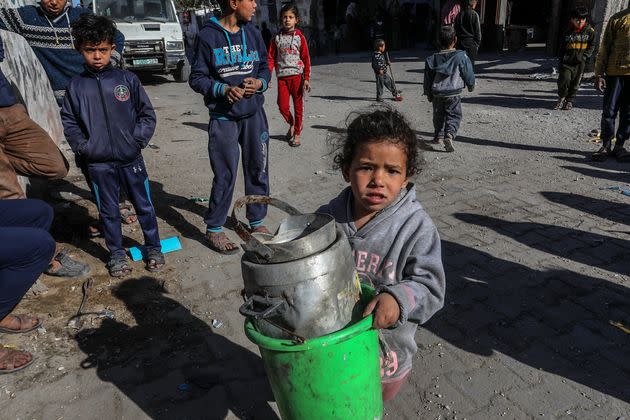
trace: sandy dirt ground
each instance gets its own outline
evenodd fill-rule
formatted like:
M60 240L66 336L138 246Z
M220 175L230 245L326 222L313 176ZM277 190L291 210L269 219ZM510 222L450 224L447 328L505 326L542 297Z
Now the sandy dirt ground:
M599 125L601 97L586 81L571 112L551 111L555 96L555 78L534 78L533 74L549 75L553 62L540 51L480 56L476 91L464 97L464 120L452 155L437 149L424 151L424 170L414 178L421 200L441 232L448 287L445 309L417 332L419 348L412 375L398 398L384 406L387 418L456 419L469 418L628 418L630 409L629 334L621 327L630 325L628 241L629 198L605 187L629 183L628 166L610 162L595 165L586 158L597 146L587 134ZM30 350L38 359L27 371L0 377L2 419L277 419L276 409L257 348L243 334L243 319L237 310L241 302L240 255L220 256L203 245L203 215L207 205L189 199L209 196L212 177L207 153L207 112L199 95L163 76L142 78L158 116L158 128L149 148L144 152L162 237L179 236L184 249L167 255L167 269L154 276L139 262L133 263L133 275L123 280L110 279L104 266L107 256L103 239L87 239L84 225L97 217L84 180L77 174L49 188L56 213L53 235L77 257L91 263L93 284L83 310L96 313L109 310L115 317L87 316L80 330L67 322L77 312L83 296L83 280L61 280L45 276L17 309L41 315L45 328L23 336L1 336L2 343ZM269 151L272 194L307 212L332 199L345 185L341 175L332 169L328 137L339 132L349 112L373 105L376 89L367 53L315 59L311 93L306 100L302 147L292 149L281 139L287 128L276 108L275 82L265 96L271 136ZM431 106L422 95L424 49L392 53L396 79L405 101L388 103L406 113L422 142L432 139ZM127 247L143 242L138 224L122 227ZM270 209L270 226L282 219L282 213ZM234 198L244 195L240 173Z

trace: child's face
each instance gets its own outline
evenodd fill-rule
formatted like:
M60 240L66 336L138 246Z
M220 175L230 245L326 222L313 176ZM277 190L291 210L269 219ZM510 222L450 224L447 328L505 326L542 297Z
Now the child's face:
M585 18L571 18L571 22L574 27L579 28L585 24L586 20Z
M95 44L87 43L80 46L79 51L83 57L87 65L92 68L99 70L106 66L110 63L110 58L115 47L115 45L106 41Z
M257 4L255 0L232 0L233 6L235 10L235 14L239 21L247 22L251 21L256 12Z
M364 143L358 146L350 166L343 171L345 179L350 182L351 187L354 198L353 209L353 215L356 220L369 218L382 209L393 203L401 190L408 182L406 174L407 167L407 155L402 147L389 141L385 140L377 143Z
M294 12L289 10L284 12L281 17L282 25L283 29L287 31L291 31L296 28L295 27L299 21L297 17L295 16Z
M385 44L381 44L383 45L378 46L377 49L378 52L383 53L385 50Z

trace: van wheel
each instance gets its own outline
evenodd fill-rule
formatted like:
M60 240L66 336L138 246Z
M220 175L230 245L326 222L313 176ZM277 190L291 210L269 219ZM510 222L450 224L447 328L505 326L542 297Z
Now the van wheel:
M180 83L187 82L190 76L191 70L191 66L186 57L178 66L178 67L173 74L175 81Z

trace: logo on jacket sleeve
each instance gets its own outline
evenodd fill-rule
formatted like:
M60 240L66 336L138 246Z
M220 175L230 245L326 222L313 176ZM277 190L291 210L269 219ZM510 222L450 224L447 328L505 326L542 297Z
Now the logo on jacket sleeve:
M124 85L119 85L114 88L114 95L117 100L123 102L127 101L130 97L130 92L128 87Z

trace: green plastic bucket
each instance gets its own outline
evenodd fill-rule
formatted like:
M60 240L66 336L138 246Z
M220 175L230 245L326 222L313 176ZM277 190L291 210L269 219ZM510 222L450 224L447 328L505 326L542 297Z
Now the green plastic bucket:
M372 327L371 315L342 330L301 343L268 337L257 331L251 319L247 318L245 322L245 333L250 340L259 346L264 365L280 412L283 420L374 419L381 419L383 409L380 376L378 334ZM364 304L373 298L374 290L362 284L362 295L361 299Z

